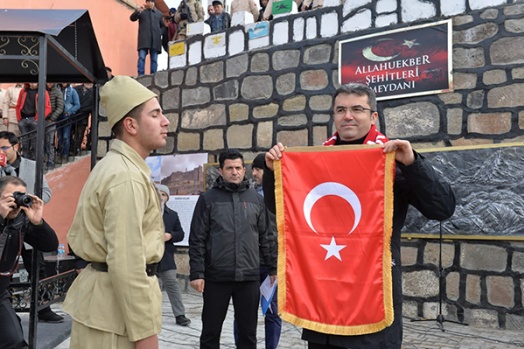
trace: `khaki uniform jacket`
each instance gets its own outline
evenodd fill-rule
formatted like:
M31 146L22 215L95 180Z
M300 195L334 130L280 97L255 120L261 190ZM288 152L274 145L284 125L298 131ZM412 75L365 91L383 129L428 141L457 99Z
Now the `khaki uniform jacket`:
M64 303L64 308L74 320L88 327L127 337L133 342L159 333L161 329L162 309L161 310L162 296L156 276L148 277L145 270L146 264L157 263L161 260L164 250L164 229L161 212L160 199L150 177L151 172L146 163L134 150L125 143L115 139L111 144L109 152L93 169L82 191L72 225L68 235L68 241L75 254L87 261L108 263L108 273L94 270L90 265L80 273L69 290Z
M0 109L1 107L3 112L2 115L3 118L8 118L10 123L18 123L16 116L16 107L18 99L20 92L23 87L21 86L18 87L14 86L10 86L6 91L4 98L3 103L0 104Z
M243 12L243 11L252 13L253 15L254 21L257 21L259 15L259 11L256 4L253 0L233 0L231 4L231 8L230 12L232 17L234 13L239 12Z
M176 41L180 38L177 36L182 35L184 39L187 34L187 28L188 20L184 20L180 18L180 15L183 11L183 7L186 6L190 9L191 17L193 22L199 22L204 21L204 12L200 1L192 0L185 0L185 6L181 2L175 14L175 22L178 26L178 31L176 35Z

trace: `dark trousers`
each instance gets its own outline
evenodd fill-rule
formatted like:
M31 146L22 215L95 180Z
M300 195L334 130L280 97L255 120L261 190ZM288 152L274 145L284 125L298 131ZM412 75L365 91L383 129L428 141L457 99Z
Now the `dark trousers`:
M74 136L74 142L73 155L79 155L79 154L81 150L81 146L86 128L87 128L87 125L77 124L75 128Z
M308 342L308 349L345 349L342 347L336 346L328 344L320 344L316 343Z
M260 285L258 280L254 281L240 282L214 282L206 281L203 297L204 298L202 314L202 331L200 339L200 349L216 349L220 348L220 338L223 322L226 316L231 297L233 300L235 319L238 325L238 349L256 349L256 332L258 312L258 306L260 294Z
M12 349L27 348L27 344L24 339L22 327L20 321L20 319L15 312L7 295L7 290L4 293L0 295L0 349Z
M33 250L27 250L24 248L22 248L21 255L24 261L24 266L28 274L30 280L31 278L32 270ZM45 266L44 256L42 252L38 250L37 255L39 277L39 281L47 277ZM37 313L42 314L51 311L50 305L40 310Z

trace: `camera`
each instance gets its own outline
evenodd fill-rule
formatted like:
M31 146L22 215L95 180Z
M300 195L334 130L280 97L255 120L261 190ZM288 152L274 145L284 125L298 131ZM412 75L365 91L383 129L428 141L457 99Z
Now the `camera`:
M30 207L33 201L33 200L31 196L26 194L27 193L20 192L16 191L18 192L14 192L13 195L17 208L22 206L29 207Z

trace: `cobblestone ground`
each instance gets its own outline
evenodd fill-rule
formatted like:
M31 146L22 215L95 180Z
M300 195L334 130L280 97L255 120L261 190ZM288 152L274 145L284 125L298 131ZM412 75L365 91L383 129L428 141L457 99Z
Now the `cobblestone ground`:
M435 321L412 322L408 319L404 319L404 334L403 349L503 349L524 348L524 332L477 328L444 322L445 332L442 332ZM193 348L199 348L198 344L201 326L200 318L202 303L202 296L193 292L183 294L184 303L186 307L186 316L193 321L187 328L176 325L167 297L164 293L163 310L163 322L162 331L159 337L160 341L160 349ZM307 349L307 344L301 340L301 329L284 322L279 348L286 349ZM231 305L230 310L224 323L221 341L221 348L235 348L233 337L233 310ZM258 326L258 341L257 349L264 349L264 320L260 316ZM54 349L69 349L69 341L67 340Z

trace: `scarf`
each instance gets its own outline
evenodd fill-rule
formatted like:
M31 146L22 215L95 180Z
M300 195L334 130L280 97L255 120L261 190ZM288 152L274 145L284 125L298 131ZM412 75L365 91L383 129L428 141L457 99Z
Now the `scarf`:
M386 136L382 134L376 129L376 125L372 124L369 132L365 138L363 144L384 144L389 140ZM336 140L338 139L338 132L335 132L332 136L323 143L323 146L332 146L336 144Z

